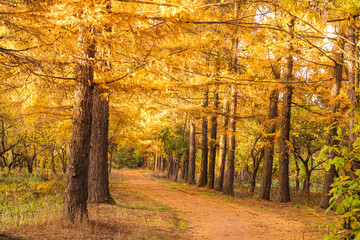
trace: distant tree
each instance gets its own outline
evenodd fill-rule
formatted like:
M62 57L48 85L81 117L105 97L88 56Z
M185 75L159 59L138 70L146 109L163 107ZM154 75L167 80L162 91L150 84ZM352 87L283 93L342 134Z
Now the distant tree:
M202 117L202 130L201 151L201 161L200 174L198 186L203 187L207 185L208 175L208 120L206 115ZM207 88L204 92L203 108L207 108L209 104L209 91Z
M210 189L214 189L215 181L215 171L216 153L216 149L218 145L217 138L217 115L215 114L211 116L210 127L210 139L209 146L210 144L209 154L208 175L208 182L207 187ZM219 100L219 94L216 88L214 91L213 109L216 111L218 110Z

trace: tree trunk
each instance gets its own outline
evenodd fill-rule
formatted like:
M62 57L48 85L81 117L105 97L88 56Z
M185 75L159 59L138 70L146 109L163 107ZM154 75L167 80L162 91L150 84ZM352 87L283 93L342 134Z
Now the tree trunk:
M208 177L208 182L207 187L210 189L214 189L215 177L215 169L216 153L217 141L217 117L218 116L214 115L211 117L210 134L210 149L209 156ZM219 95L216 89L214 92L214 110L217 111L218 109L219 99Z
M296 174L295 179L296 185L295 189L297 192L300 188L300 180L299 182L300 170L299 165L297 160L295 160L296 170Z
M229 117L229 104L228 100L225 100L223 114L224 112L222 128L222 133L220 137L219 156L218 166L217 175L215 183L215 190L223 192L224 173L226 160L227 146L227 136Z
M190 121L190 134L189 139L190 137L189 146L189 159L188 172L187 183L190 184L196 184L195 177L195 167L196 153L196 149L195 134L196 136L195 129L195 119L192 117Z
M160 168L161 172L164 172L166 167L166 158L164 157L161 162L161 164Z
M51 159L50 164L52 174L55 174L56 175L55 160L54 149L52 146L52 149L50 151L50 155Z
M306 165L305 167L304 165L305 173L304 190L304 194L306 198L309 198L310 196L310 189L311 181L310 183L311 177L311 172Z
M155 166L155 171L159 172L160 171L161 161L162 156L161 155L157 155L156 160L156 165L155 163L156 168Z
M173 175L174 164L174 160L171 154L169 154L168 157L168 168L167 179L171 179L171 178Z
M114 201L110 195L109 185L108 162L108 141L109 119L109 103L107 99L103 97L103 94L108 92L106 90L99 88L95 88L93 91L92 123L91 144L89 168L88 193L88 203L113 203Z
M174 165L172 175L171 181L172 180L176 182L178 178L179 163L179 159L174 159Z
M254 192L255 191L256 183L256 178L259 168L261 162L263 157L264 157L265 150L263 147L256 155L252 157L253 159L253 165L254 167L251 178L251 185L250 192Z
M26 156L27 169L29 174L32 174L33 170L33 161L32 157L28 156Z
M183 159L181 169L181 179L185 182L187 182L188 174L188 169L189 155L189 151L187 150L183 156Z
M349 85L348 94L349 96L350 104L355 107L357 102L356 97L356 85L355 77L356 79L355 72L356 72L355 65L355 50L356 46L355 41L355 32L354 27L349 24L347 31L347 40L348 40L345 44L345 48L347 59L347 63L348 77ZM354 129L355 125L355 117L354 110L353 108L349 114L351 118L348 123L349 129L349 150L352 151L353 149L353 143L355 142L356 138L356 133L352 131Z
M347 31L347 40L345 44L345 49L347 61L346 60L347 65L348 75L348 81L349 85L348 92L350 103L352 108L349 114L351 119L348 121L349 135L349 146L350 156L352 160L351 162L353 170L360 169L360 161L355 157L353 153L352 153L354 149L353 145L358 135L356 131L354 131L355 126L357 123L355 116L355 109L357 105L358 101L356 94L358 88L358 84L356 73L357 72L355 59L358 59L358 56L356 54L357 43L356 34L354 27L356 19L355 18L350 20L348 24ZM357 176L351 172L351 175L353 178Z
M60 158L61 159L62 169L62 170L65 175L67 167L66 154L66 146L62 147L61 147L58 149Z
M342 83L343 65L343 53L340 51L334 53L335 62L334 71L334 79L332 85L331 94L331 98L333 102L337 97L339 95ZM332 185L336 176L336 169L334 165L331 165L329 169L325 171L324 182L321 200L320 207L325 209L329 207L329 203L331 196L329 193L332 188L331 184ZM337 101L332 103L330 107L331 108L332 118L331 123L331 127L328 133L327 140L327 145L331 147L336 146L338 141L333 138L337 135L337 130L338 123L337 123L335 115L338 110L339 106L339 102ZM340 49L344 49L344 41L342 37L338 37L337 44ZM331 151L327 156L327 162L336 157L335 151Z
M67 222L83 222L88 220L87 200L88 196L88 174L90 149L92 109L92 93L94 73L92 60L95 56L95 46L93 42L88 40L89 29L83 27L80 29L79 42L79 46L82 51L78 61L76 72L76 81L75 96L73 108L73 122L69 158L69 164L67 174L67 184L65 189L65 193L62 214L62 219Z
M156 167L157 157L157 153L155 153L153 157L153 171L156 171Z
M233 84L231 87L231 103L230 110L229 131L229 139L228 158L226 164L224 180L224 187L223 189L225 194L232 196L234 196L233 183L234 185L234 175L235 167L234 169L235 155L235 138L236 122L236 118L235 113L236 115L237 96L237 92L236 88Z
M273 163L274 146L275 142L276 124L276 119L278 116L278 100L279 94L278 90L272 90L269 97L269 111L268 115L269 123L268 127L266 131L269 136L267 138L267 142L265 146L264 160L263 167L263 172L261 181L260 194L262 199L266 200L270 200L270 195L272 179Z
M208 121L207 116L203 116L202 119L202 137L201 148L202 152L201 159L201 169L198 186L203 187L207 185L207 180L208 160ZM206 89L204 93L203 107L206 108L208 107L208 89Z
M293 87L289 84L287 84L284 89L281 122L281 133L279 141L280 148L279 165L279 178L278 197L278 201L283 202L290 202L289 172L289 148L288 144L290 135L291 106L292 97L292 93ZM284 82L290 83L292 79L293 73L293 54L292 56L293 47L292 43L293 35L294 22L295 18L291 16L291 19L287 25L286 30L287 30L286 43L287 52L285 57L284 76Z

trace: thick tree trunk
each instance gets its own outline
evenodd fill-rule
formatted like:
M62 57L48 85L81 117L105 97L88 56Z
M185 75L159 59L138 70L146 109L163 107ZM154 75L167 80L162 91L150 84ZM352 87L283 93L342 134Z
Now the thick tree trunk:
M202 136L201 149L202 153L201 158L201 169L198 186L203 187L207 185L207 181L208 161L208 121L207 116L203 116L202 119ZM203 107L206 108L208 107L208 89L206 89L204 93Z
M222 133L220 137L219 156L218 166L217 171L217 175L215 183L215 190L223 192L223 185L224 179L225 167L227 151L227 136L229 117L229 102L225 99L223 114L224 112L222 128Z
M291 106L292 97L292 93L293 87L289 84L287 84L284 89L281 122L281 133L279 141L280 148L279 165L279 178L278 197L278 201L283 202L290 202L289 172L289 148L288 144L290 135ZM292 79L293 75L293 53L292 55L293 47L292 43L293 35L293 31L295 18L291 16L291 19L287 25L286 30L287 30L286 43L287 52L285 57L284 76L284 82L290 83Z
M79 41L79 46L83 51L77 66L76 73L76 83L74 104L73 111L73 122L71 142L70 146L69 163L67 174L67 184L65 190L64 202L63 206L62 215L63 220L67 222L72 222L76 221L81 222L88 220L87 200L88 196L88 176L89 162L92 115L92 93L94 73L92 60L95 56L95 47L93 43L88 41L88 36L89 31L86 27L80 30Z
M190 137L189 146L189 161L188 170L187 183L190 184L196 184L195 175L195 169L196 151L196 145L195 138L196 134L195 129L195 119L192 117L190 121L190 132L189 139Z
M109 118L109 104L108 100L102 97L102 94L106 93L107 91L100 88L95 88L93 94L92 121L91 145L90 156L89 169L88 192L88 203L113 203L114 201L110 195L109 185L108 162L108 140Z
M335 62L334 71L334 79L332 84L331 95L333 102L337 97L339 95L342 83L343 65L343 53L340 51L334 53ZM331 165L329 169L325 171L324 182L320 207L325 209L329 207L329 202L332 195L329 195L331 188L332 190L332 185L336 176L336 169L334 165ZM337 145L337 140L333 139L337 135L337 131L336 131L338 124L336 120L335 115L338 110L339 106L339 102L337 101L330 106L332 115L331 127L328 133L327 140L327 145L331 147ZM344 45L344 41L342 37L339 37L337 43L338 47L343 50ZM336 157L335 151L333 151L327 155L327 161L328 161Z
M355 59L358 59L356 48L357 48L357 41L355 29L354 25L356 24L356 18L350 20L348 24L347 31L347 40L345 44L345 49L347 61L348 79L349 86L348 91L349 98L352 109L349 114L351 119L348 121L349 135L349 149L351 153L350 157L351 157L352 170L360 169L360 162L353 153L354 148L353 145L358 136L358 134L354 129L357 123L355 115L355 109L358 103L358 97L356 93L359 87L359 84ZM351 174L352 178L358 177L352 171Z
M210 190L214 188L215 178L215 165L216 157L217 137L217 116L215 115L211 117L210 134L210 144L208 174L208 181L207 186ZM216 89L214 92L214 106L213 108L216 112L218 109L219 99L219 95Z
M235 166L235 142L236 120L236 116L237 96L237 92L236 88L233 84L231 87L231 101L230 110L229 131L229 139L228 158L226 164L224 180L224 185L223 190L225 194L232 196L234 196L234 190L233 190Z
M261 181L260 194L262 199L266 200L270 200L270 195L272 179L273 163L274 146L275 142L276 124L276 119L278 116L278 100L279 94L278 90L272 90L269 97L269 110L268 117L269 123L268 127L266 131L269 136L267 138L267 142L265 146L264 160L263 167L263 172Z
M349 24L347 31L347 40L348 40L345 44L345 48L347 59L348 81L349 85L348 92L350 103L351 105L355 107L357 102L356 97L356 75L355 77L356 70L355 65L355 61L354 59L356 58L355 53L356 44L355 41L355 31L354 27ZM352 109L350 113L351 118L348 123L349 131L349 150L352 151L353 149L353 143L355 142L356 138L356 134L353 130L355 126L355 118L354 109Z
M289 174L289 148L288 144L290 135L290 126L291 110L292 88L291 86L286 86L283 99L283 104L281 124L281 134L279 142L280 146L279 167L279 178L278 197L278 201L283 202L289 202L290 200Z

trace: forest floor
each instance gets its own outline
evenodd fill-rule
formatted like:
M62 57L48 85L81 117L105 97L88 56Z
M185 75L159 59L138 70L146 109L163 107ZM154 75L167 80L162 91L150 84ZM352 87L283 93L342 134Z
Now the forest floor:
M259 200L255 198L230 198L215 191L153 177L144 171L122 170L112 172L110 186L112 195L116 201L115 205L102 204L98 205L89 205L89 214L90 220L89 224L78 226L63 226L60 220L60 211L44 211L38 214L34 214L34 218L41 219L32 223L19 225L0 224L0 240L9 239L124 239L202 239L240 239L252 240L261 239L282 240L303 240L322 239L327 232L327 228L321 227L321 223L327 220L323 216L323 210L296 205L289 203L283 204Z

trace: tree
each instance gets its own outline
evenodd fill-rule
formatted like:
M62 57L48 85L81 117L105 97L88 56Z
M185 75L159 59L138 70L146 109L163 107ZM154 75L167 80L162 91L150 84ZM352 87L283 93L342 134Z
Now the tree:
M95 56L95 44L91 37L93 29L89 26L80 26L79 33L80 59L77 64L76 75L75 79L76 83L73 116L72 136L70 145L69 162L62 217L64 221L74 222L75 221L83 222L87 221L88 217L87 203L88 197L88 175L92 117L92 94L94 74L93 64L93 60Z
M93 91L93 98L91 134L90 151L89 169L88 192L88 203L113 203L114 201L110 195L109 184L108 161L108 143L109 121L109 103L104 94L108 91L100 88L95 88Z
M343 38L339 36L337 42L338 50L334 49L334 71L333 69L334 79L332 85L331 97L333 102L330 106L332 116L331 121L330 127L327 138L327 146L333 147L337 145L338 141L334 138L337 136L337 132L338 122L335 115L338 111L339 107L339 102L337 99L338 95L339 95L342 83L343 63L343 53L340 51L343 49L344 43ZM336 169L334 164L331 164L329 169L325 170L324 183L321 201L320 206L325 209L329 207L329 202L331 197L330 193L331 187L337 174ZM334 150L327 154L327 161L336 157L336 153Z
M237 90L236 88L233 84L231 87L231 96L230 111L229 128L229 132L228 139L229 145L227 155L227 159L224 178L224 183L223 190L225 194L232 196L234 196L234 191L233 187L234 181L234 175L235 167L234 169L235 155L235 140L236 122L236 118L235 113L236 115L237 97Z
M206 115L202 117L202 132L201 153L201 168L198 186L203 187L207 185L208 175L207 176L208 168L208 120ZM206 109L208 107L209 97L209 90L207 89L205 91L204 89L204 94L203 107Z
M283 202L290 202L289 172L289 145L288 145L290 137L290 125L291 111L292 93L293 87L291 83L293 76L293 43L292 43L295 18L291 17L286 27L287 36L286 39L286 48L287 52L285 57L284 76L283 75L284 81L288 83L284 88L281 121L281 135L279 141L280 148L279 163L279 180L278 197L278 201Z
M214 189L215 179L215 170L216 150L218 144L217 141L217 115L213 115L211 118L210 125L210 145L208 174L208 183L207 187L210 189ZM215 112L216 111L218 110L219 99L219 95L217 89L215 89L214 92L213 108Z
M189 159L188 172L187 183L190 184L196 184L195 177L195 170L196 150L196 142L195 138L196 134L195 129L195 118L192 116L190 119L190 125L189 144Z
M279 93L277 89L272 90L269 96L269 109L268 118L269 124L266 130L268 135L266 145L265 143L264 155L263 172L261 182L260 194L262 199L266 200L270 200L270 194L272 178L273 166L273 161L274 149L276 126L276 119L278 116L278 99Z
M223 187L225 168L226 159L227 147L227 136L229 117L229 103L227 99L226 98L224 104L223 108L222 127L222 132L220 137L219 150L219 157L217 171L217 176L215 182L215 190L219 191L223 191Z

